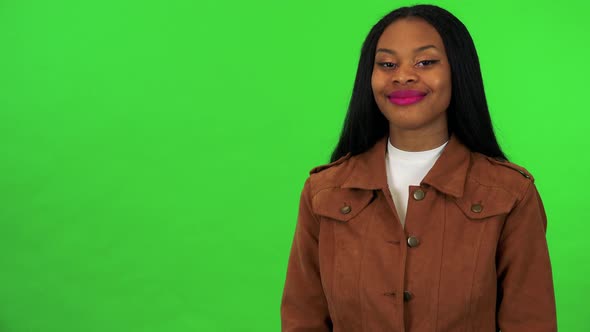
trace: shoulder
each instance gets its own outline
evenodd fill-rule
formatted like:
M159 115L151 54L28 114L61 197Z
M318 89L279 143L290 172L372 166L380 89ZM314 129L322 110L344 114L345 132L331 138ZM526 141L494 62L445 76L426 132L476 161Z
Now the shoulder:
M534 183L534 177L528 170L521 166L503 159L489 157L478 153L474 153L472 158L473 162L469 173L469 177L483 185L491 187L499 187L518 197L522 197L523 194L530 185Z
M350 159L351 154L349 153L344 156L333 162L327 164L316 166L309 171L310 175L312 175L321 172L325 170L341 164L345 162L349 159Z
M312 195L324 189L338 187L340 187L348 177L354 167L354 161L356 158L349 153L335 161L327 164L317 166L311 169L309 173L310 175L308 181Z

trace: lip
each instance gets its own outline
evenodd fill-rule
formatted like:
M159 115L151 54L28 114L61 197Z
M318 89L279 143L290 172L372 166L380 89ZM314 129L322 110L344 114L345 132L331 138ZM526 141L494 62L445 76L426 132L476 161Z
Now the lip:
M400 91L395 91L389 94L388 97L389 101L397 105L408 105L416 103L422 100L426 95L424 92L416 90L398 90Z

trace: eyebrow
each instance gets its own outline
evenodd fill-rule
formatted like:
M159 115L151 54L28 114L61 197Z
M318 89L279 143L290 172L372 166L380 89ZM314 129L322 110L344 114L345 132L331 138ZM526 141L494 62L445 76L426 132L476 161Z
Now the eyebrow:
M431 48L438 49L433 45L426 45L424 46L419 47L415 49L414 48L414 53L417 53ZM376 50L376 53L382 52L387 53L392 55L396 55L396 52L390 49L384 48L380 48Z

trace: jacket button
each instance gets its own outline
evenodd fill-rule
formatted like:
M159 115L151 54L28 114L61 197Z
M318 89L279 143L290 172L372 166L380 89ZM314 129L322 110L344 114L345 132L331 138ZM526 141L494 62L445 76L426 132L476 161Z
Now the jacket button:
M412 293L408 291L404 291L403 296L404 302L408 302L413 298L413 294Z
M347 214L351 212L351 207L348 205L346 205L344 206L340 209L341 214L342 213L343 214Z
M484 207L480 204L473 204L471 207L471 211L475 213L479 213L482 212L483 208Z
M418 201L423 200L425 196L425 192L423 190L419 189L418 189L413 192L413 198Z
M408 246L413 248L418 246L420 242L418 238L413 236L409 236L407 240Z

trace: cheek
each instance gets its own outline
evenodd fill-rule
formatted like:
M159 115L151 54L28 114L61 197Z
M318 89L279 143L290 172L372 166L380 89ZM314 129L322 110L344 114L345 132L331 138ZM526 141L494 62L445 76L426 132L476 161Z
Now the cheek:
M452 90L452 86L451 79L449 76L442 84L443 84L445 93L445 97L447 98L447 104L450 103L451 94Z
M373 71L371 79L371 83L372 89L375 95L379 94L379 92L383 90L383 79L379 73Z
M451 80L450 76L443 75L442 77L438 78L432 82L432 85L434 89L436 89L443 98L448 99L450 100L452 84L451 85Z
M445 86L445 89L449 95L449 99L452 89L452 84L451 73L449 68L446 69L443 82L442 84Z

